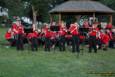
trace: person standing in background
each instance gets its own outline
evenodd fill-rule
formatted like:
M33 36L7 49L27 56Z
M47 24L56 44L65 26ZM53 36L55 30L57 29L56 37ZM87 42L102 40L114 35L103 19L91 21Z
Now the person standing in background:
M79 35L79 27L78 29L79 25L77 23L73 23L72 25L71 23L69 30L72 35L72 52L75 53L73 52L78 52L79 53L80 52L79 45L80 45L79 42L80 42Z

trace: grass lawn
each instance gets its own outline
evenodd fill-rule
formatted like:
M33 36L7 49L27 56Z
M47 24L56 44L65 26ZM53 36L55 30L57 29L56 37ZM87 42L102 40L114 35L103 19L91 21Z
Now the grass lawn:
M76 55L78 54L74 54L72 53L68 50L65 52L58 52L58 50L55 52L43 52L45 51L41 48L40 47L38 52L31 52L31 51L27 49L22 52L20 51L16 51L16 49L14 48L6 48L6 46L0 45L0 77L115 77L115 51L114 49L110 49L107 51L105 51L99 50L97 54L93 53L89 54L88 52L87 54L87 49L84 50L84 54L79 56L79 59ZM0 43L7 43L4 38L4 34L6 31L6 29L2 28L0 28Z

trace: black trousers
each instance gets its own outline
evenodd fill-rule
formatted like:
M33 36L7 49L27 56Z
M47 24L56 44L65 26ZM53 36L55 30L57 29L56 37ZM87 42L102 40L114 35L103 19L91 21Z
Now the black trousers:
M109 43L109 47L111 48L115 48L115 40L110 40Z
M72 52L78 52L79 54L80 51L79 46L80 44L79 43L80 41L79 36L75 35L73 35L72 38Z
M89 52L93 52L92 51L93 48L95 53L97 52L97 46L96 48L97 43L96 36L90 36L89 39Z
M16 46L17 50L24 50L23 43L23 35L21 34L17 34L16 36L15 34Z
M102 43L100 39L98 39L96 40L98 47L99 45L99 49L103 48L102 47Z
M10 44L10 46L15 46L15 40L13 39L8 39L8 41Z
M66 41L65 36L60 36L59 39L59 50L61 51L65 51L65 39Z
M45 38L45 51L50 51L51 43L51 42L50 38Z
M70 39L66 38L66 42L68 46L70 46L72 42L72 38L68 38Z
M37 51L38 49L38 39L34 37L30 39L31 43L31 50L33 51Z

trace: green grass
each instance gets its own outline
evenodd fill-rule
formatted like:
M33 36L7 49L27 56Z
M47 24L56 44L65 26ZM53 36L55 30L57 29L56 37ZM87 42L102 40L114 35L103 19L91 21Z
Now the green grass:
M99 50L97 54L93 53L89 54L88 52L87 54L87 50L88 49L84 50L84 54L79 56L79 58L78 59L77 54L74 54L69 51L69 50L65 52L59 52L58 50L55 52L43 52L45 51L41 48L40 47L38 52L32 52L26 48L27 49L22 52L18 51L17 52L15 48L6 48L6 46L0 45L0 77L111 77L115 77L115 74L114 75L114 76L110 76L106 74L103 76L99 74L88 74L91 73L111 73L109 72L115 73L115 56L115 50L111 49L108 50L110 51L105 51ZM4 38L4 34L6 31L6 29L2 28L0 28L0 43L7 43Z

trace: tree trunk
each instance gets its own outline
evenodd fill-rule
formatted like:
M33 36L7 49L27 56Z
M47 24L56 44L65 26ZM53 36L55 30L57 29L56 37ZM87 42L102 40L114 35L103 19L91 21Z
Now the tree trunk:
M33 30L36 30L37 28L37 21L36 16L37 18L37 11L35 11L35 9L33 5L32 6L33 19Z

